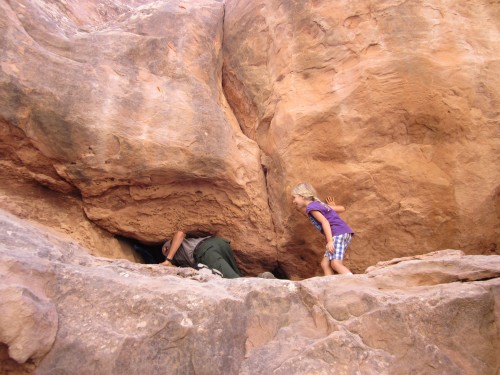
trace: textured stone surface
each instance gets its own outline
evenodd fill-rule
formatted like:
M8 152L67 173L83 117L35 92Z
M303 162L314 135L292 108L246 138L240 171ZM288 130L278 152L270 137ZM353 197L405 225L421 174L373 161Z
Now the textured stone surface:
M40 0L0 1L1 48L0 61L0 120L2 165L15 179L22 175L63 193L76 192L82 195L85 214L90 220L109 231L148 242L159 242L177 230L209 230L230 238L238 251L243 250L241 268L271 266L277 261L273 229L258 146L242 133L224 97L221 86L223 2L210 0L184 1L119 1L93 2L67 1L62 3Z
M24 363L30 358L37 359L43 357L51 348L54 341L57 330L57 313L53 304L49 302L45 298L35 294L32 289L33 283L28 287L13 284L12 274L2 276L4 280L9 280L9 286L4 286L0 287L0 298L2 302L0 306L0 342L9 346L9 357L20 363Z
M324 245L307 221L293 211L289 194L292 185L305 180L314 184L322 196L331 195L348 208L344 217L357 233L348 253L349 265L358 272L379 260L421 253L423 249L461 248L468 252L498 253L500 204L499 134L500 62L499 3L482 0L463 2L440 0L335 1L227 0L224 28L224 89L245 134L255 140L267 155L267 172L270 200L278 237L279 261L289 274L302 275L316 272Z
M58 327L52 348L45 357L31 358L23 365L17 364L5 355L5 344L0 344L0 372L16 374L92 373L107 374L271 374L354 374L396 374L403 373L496 375L500 366L498 355L500 348L500 256L465 256L461 251L450 250L383 263L371 268L366 275L319 277L298 282L252 278L228 280L189 269L179 269L157 265L141 265L127 261L91 257L81 247L0 211L0 274L3 288L12 290L21 284L30 294L43 296L57 309ZM25 318L9 319L8 324L14 326ZM6 321L0 319L0 333Z

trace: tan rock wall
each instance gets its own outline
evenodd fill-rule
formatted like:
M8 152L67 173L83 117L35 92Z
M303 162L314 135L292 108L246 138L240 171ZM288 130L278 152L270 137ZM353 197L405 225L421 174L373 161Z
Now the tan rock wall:
M224 30L224 89L243 130L269 155L267 173L271 204L278 235L279 260L290 274L303 276L316 272L324 245L306 219L295 213L290 202L290 190L294 184L306 180L316 186L322 196L332 195L348 209L343 216L357 233L348 253L349 265L358 272L378 260L447 247L461 248L469 252L497 252L500 235L498 195L500 191L498 124L500 75L499 46L499 5L488 1L457 2L453 1L249 1L227 0Z

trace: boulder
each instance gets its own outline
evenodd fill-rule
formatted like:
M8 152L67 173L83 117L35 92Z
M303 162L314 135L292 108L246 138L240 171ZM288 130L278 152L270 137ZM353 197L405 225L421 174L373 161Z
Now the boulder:
M37 295L32 292L33 284L28 287L23 287L18 285L2 286L0 289L0 297L3 303L0 307L0 342L9 346L9 357L21 364L31 358L36 359L43 357L51 348L56 336L58 320L55 306L45 298ZM2 275L2 279L11 281L12 275Z

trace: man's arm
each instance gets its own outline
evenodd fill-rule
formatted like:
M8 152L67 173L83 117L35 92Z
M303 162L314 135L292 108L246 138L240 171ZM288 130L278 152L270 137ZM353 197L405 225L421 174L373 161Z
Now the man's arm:
M166 249L166 242L163 246L162 249L162 253L166 256L167 260L166 261L160 264L168 265L172 265L172 261L176 253L180 247L185 237L185 233L181 231L177 231L174 235L172 239L170 249Z

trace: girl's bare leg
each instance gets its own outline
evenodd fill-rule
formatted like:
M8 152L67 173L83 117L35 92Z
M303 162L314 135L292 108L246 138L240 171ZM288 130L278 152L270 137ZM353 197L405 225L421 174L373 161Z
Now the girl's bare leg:
M323 270L325 276L332 275L333 275L333 270L327 257L323 257L322 261L321 262L321 266Z
M330 262L331 268L340 274L347 274L352 272L348 269L348 268L344 266L341 260L337 260L335 259Z

